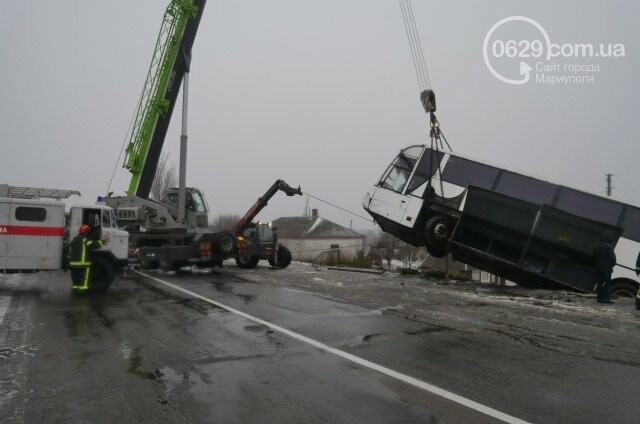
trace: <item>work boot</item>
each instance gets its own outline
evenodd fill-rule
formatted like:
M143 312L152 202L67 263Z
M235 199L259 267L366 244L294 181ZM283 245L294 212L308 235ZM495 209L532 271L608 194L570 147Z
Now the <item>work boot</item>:
M614 304L614 303L611 299L607 298L598 298L597 301L599 303L610 304Z

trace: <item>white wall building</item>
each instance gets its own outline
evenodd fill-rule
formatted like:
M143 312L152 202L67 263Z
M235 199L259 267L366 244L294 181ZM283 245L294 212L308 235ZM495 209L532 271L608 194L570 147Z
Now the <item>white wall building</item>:
M302 217L284 217L276 219L272 223L277 228L279 241L291 251L294 260L313 260L322 255L326 259L328 254L345 259L352 259L365 248L365 236L326 219L319 217L317 209L312 209L312 216Z

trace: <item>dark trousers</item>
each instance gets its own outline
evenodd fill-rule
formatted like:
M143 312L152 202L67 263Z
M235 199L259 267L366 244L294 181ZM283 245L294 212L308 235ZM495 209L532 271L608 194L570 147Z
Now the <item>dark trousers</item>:
M600 281L597 286L597 299L608 299L609 297L608 293L611 282L611 273L602 273L601 276Z

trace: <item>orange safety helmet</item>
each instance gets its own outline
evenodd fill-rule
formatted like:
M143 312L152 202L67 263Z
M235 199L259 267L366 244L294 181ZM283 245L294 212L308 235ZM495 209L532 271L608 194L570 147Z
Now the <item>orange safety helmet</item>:
M89 225L85 224L86 225L82 225L79 230L79 233L85 235L91 232L91 228Z

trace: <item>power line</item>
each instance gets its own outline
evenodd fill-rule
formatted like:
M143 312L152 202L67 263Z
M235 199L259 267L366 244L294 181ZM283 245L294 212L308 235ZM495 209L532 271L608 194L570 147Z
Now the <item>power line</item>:
M635 197L635 198L640 199L640 195L636 190L636 188L631 185L627 183L618 176L617 178L617 182L622 184L622 186L626 187L627 191Z

